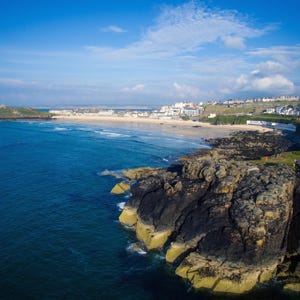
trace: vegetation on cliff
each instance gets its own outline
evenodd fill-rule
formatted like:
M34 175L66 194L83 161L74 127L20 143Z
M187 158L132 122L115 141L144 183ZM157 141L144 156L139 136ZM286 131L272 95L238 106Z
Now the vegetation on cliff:
M215 292L242 293L249 291L258 284L279 277L286 288L297 287L300 282L299 198L299 163L293 160L292 167L289 160L298 158L297 154L280 154L291 148L292 143L279 134L268 133L264 134L247 132L237 134L233 137L209 141L215 147L210 150L201 150L194 154L181 159L180 163L169 168L156 170L139 177L131 190L132 195L119 218L120 222L134 229L137 237L149 249L159 249L166 252L166 260L175 266L177 275L188 280L198 289L209 289ZM255 161L263 157L277 157L286 157L288 164L268 164Z
M0 120L3 119L31 119L48 119L52 117L52 115L46 112L39 111L31 108L25 107L11 107L3 105L0 105Z
M280 115L275 115L260 114L252 116L246 115L219 115L215 117L211 118L202 118L198 121L204 122L208 122L214 125L223 125L227 124L231 125L246 124L247 120L258 121L262 121L280 123L289 124L293 124L297 126L298 127L300 123L299 122L299 117Z

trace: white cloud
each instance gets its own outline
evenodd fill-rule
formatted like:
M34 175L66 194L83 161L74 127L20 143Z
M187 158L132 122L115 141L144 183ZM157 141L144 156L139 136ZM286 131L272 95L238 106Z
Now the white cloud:
M101 27L101 31L106 32L121 33L127 32L126 31L126 30L118 26L114 25L109 25L109 26L102 28Z
M233 83L232 93L243 91L252 92L262 92L267 93L272 95L281 94L291 94L295 92L295 85L291 80L280 74L274 74L259 76L255 73L252 72L250 75L242 74L236 79Z
M285 46L281 45L282 46L273 46L266 48L258 48L251 50L246 53L250 55L250 56L259 57L266 57L275 59L279 61L284 60L288 58L300 58L300 45L289 46Z
M289 72L290 73L294 72L299 73L300 65L300 46L298 43L297 45L291 46L274 46L266 48L258 48L247 52L247 53L251 58L260 59L262 59L261 58L270 60L275 61L281 64L286 68L285 72Z
M275 75L266 77L258 78L254 78L251 83L254 90L275 93L273 92L289 94L294 92L294 83L285 77L281 75Z
M29 85L33 84L35 82L25 82L24 80L12 78L0 78L0 85L5 86L13 86L17 87Z
M264 35L270 28L257 29L252 27L243 20L235 11L221 10L211 10L202 5L193 1L186 4L175 7L166 7L156 21L154 25L148 28L138 41L122 48L102 47L92 46L86 47L87 50L97 54L105 58L128 58L144 57L159 58L164 58L198 51L206 45L216 42L221 39L227 47L243 49L246 39L258 37Z
M285 73L289 74L289 69L283 64L276 61L269 60L264 62L259 63L249 74L242 74L234 80L233 85L233 92L239 91L264 92L275 95L278 94L290 94L295 92L296 87L293 81L287 77L286 77Z
M200 91L198 88L188 85L184 84L180 84L176 82L174 84L173 82L173 87L175 90L175 94L178 98L183 99L190 99L188 98L194 99L200 96Z
M226 47L230 48L237 49L241 50L245 48L244 38L243 37L233 36L225 36L220 39L224 42L224 43Z
M248 85L249 81L249 79L247 75L245 74L241 74L236 80L236 85L238 88L243 87L247 85Z
M261 76L273 74L277 74L284 73L288 72L288 68L282 64L278 62L274 61L268 61L261 63L257 66L258 67L251 72L251 73L256 76Z
M137 84L137 85L130 87L125 87L120 90L123 92L131 92L129 93L139 92L143 91L145 87L144 84Z

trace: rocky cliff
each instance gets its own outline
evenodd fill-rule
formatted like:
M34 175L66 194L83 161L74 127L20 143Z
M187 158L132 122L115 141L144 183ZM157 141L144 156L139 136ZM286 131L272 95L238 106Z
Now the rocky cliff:
M144 174L140 172L138 178L131 188L131 196L119 218L121 223L135 230L137 238L149 249L160 249L166 253L166 261L176 266L176 274L190 281L195 288L205 288L217 292L242 293L250 290L259 283L267 281L275 277L280 277L284 283L296 286L299 280L299 203L298 172L284 164L269 165L252 160L264 156L278 155L290 147L291 143L278 134L261 134L252 132L239 134L229 138L210 141L214 148L210 150L201 150L194 154L181 159L180 163L173 165L166 169L147 170Z

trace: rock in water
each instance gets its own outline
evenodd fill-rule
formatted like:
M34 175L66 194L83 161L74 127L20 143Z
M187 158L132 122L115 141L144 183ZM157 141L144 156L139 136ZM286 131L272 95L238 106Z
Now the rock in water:
M122 194L130 190L130 186L127 182L123 181L115 185L111 191L111 193L116 194Z
M241 293L251 290L257 283L269 280L275 276L278 271L278 267L286 257L290 225L293 212L293 200L295 185L295 173L284 165L269 166L263 165L257 165L249 161L231 159L234 152L230 151L230 157L226 157L226 151L214 149L201 154L185 158L175 172L163 170L149 177L139 179L132 189L132 197L127 203L119 219L121 223L130 226L136 230L137 238L144 243L148 249L166 249L166 260L177 265L176 274L189 280L195 288L206 288L216 292Z
M155 172L161 169L148 167L144 167L142 168L138 168L126 170L123 170L123 175L130 180L133 180L138 179L142 177L148 177L154 174L157 175L157 172Z

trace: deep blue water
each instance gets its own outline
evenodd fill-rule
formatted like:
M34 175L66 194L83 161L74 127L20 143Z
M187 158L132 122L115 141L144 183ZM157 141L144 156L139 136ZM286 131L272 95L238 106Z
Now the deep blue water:
M124 196L117 196L110 194L110 190L119 180L109 176L101 176L100 173L105 170L117 171L128 168L144 166L167 166L179 156L202 146L202 141L184 137L169 136L160 132L154 132L137 129L116 128L48 122L0 122L0 299L216 299L204 293L196 293L185 283L174 275L173 268L165 263L161 253L155 252L143 255L127 250L131 243L135 240L133 235L120 226L117 220L120 213L117 204L124 201ZM277 291L272 294L268 289L267 294L276 300Z

